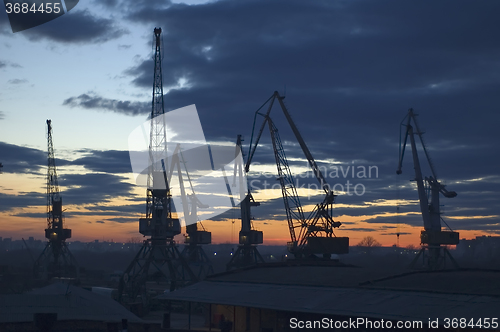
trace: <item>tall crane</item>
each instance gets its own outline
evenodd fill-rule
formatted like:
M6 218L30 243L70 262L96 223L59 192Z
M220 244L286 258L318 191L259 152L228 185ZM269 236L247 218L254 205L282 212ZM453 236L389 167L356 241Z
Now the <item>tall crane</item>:
M52 133L52 125L51 120L47 120L48 167L46 184L47 190L47 227L45 230L45 237L49 240L41 254L35 262L34 267L34 272L35 278L47 280L56 277L74 278L78 279L79 275L78 263L67 247L66 240L71 238L71 229L67 229L63 227L63 219L62 198L60 194L55 162Z
M201 245L211 244L211 233L206 230L198 219L198 208L208 208L209 206L201 202L196 195L189 173L185 165L186 163L184 159L180 144L178 144L172 158L172 164L168 178L170 184L174 169L177 169L177 174L178 178L186 228L185 246L181 254L185 258L198 279L203 279L207 276L214 273L213 266ZM181 165L184 165L185 174L188 181L191 194L187 194L182 173L182 169ZM199 223L202 229L197 228Z
M255 113L252 137L254 132L257 115L263 116L264 120L253 144L251 139L249 154L245 167L247 173L250 168L251 162L263 132L267 123L270 132L282 193L291 240L287 245L288 250L297 258L311 257L317 254L323 255L324 258L330 258L332 254L344 254L349 252L349 237L336 237L334 229L340 227L341 223L333 220L331 216L336 195L330 188L319 167L313 157L297 127L293 121L283 101L284 97L280 96L278 92L274 93ZM306 218L285 153L278 130L270 116L274 101L278 102L318 182L325 193L325 197L321 203L317 204ZM268 105L267 112L263 114L258 112L266 105Z
M251 207L259 206L261 204L254 200L249 187L247 192L244 191L244 184L239 182L240 194L241 228L239 235L239 244L236 251L227 265L227 270L228 270L256 265L260 263L265 263L256 246L263 243L263 232L253 229L252 224ZM233 181L239 180L240 182L244 180L243 172L244 172L242 164L236 163L234 170L234 174ZM240 153L243 157L242 146L242 136L238 134L235 155L236 158ZM235 158L235 161L241 159ZM235 186L236 182L232 184Z
M154 28L155 45L154 62L154 75L152 105L152 109L150 117L150 127L149 162L147 185L146 210L146 217L139 220L139 232L148 238L144 240L143 245L120 279L119 288L119 297L120 301L127 299L133 301L140 296L144 305L149 304L149 295L148 282L162 283L171 290L181 287L198 280L179 251L173 236L180 234L181 230L179 219L175 217L165 161L167 157L167 142L162 79L162 65L161 28Z
M423 134L418 125L417 119L413 109L410 108L406 116L401 123L402 128L405 128L405 134L400 137L399 161L398 165L397 174L402 174L402 165L406 146L409 137L412 151L415 174L415 180L417 187L420 208L423 220L424 228L421 232L421 240L422 248L419 253L415 258L411 265L414 266L420 256L423 256L426 267L433 270L444 266L447 255L454 266L459 267L447 249L445 245L455 245L459 243L459 233L452 231L442 218L440 208L440 194L447 198L452 198L457 196L456 192L447 190L444 185L438 181L435 169L422 136ZM422 173L418 155L415 134L418 136L432 175L424 178ZM442 220L450 230L443 232L441 222Z

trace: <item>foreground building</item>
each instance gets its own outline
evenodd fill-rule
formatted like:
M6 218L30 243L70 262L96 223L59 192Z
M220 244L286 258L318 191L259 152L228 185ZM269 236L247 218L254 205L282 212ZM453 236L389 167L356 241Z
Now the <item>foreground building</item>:
M471 270L428 272L407 272L370 269L344 266L292 266L285 264L275 264L220 274L188 287L160 296L163 300L172 300L186 302L189 308L205 303L205 330L218 331L221 319L232 322L234 332L246 331L255 332L297 331L306 328L317 331L325 328L342 329L356 328L356 331L378 330L382 328L399 329L427 329L430 324L432 331L456 328L478 329L488 326L500 331L500 286L499 281L500 271Z
M125 326L130 331L152 331L159 330L159 326L147 326L144 321L133 314L111 298L72 285L61 283L55 283L46 287L24 294L16 294L0 295L0 331L121 331Z

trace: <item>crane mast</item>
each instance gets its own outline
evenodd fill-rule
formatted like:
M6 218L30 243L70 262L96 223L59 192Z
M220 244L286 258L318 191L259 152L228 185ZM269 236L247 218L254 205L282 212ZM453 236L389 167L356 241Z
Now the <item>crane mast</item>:
M255 201L250 191L249 186L247 192L243 191L244 186L243 165L235 161L240 160L236 157L241 154L243 158L242 143L243 140L241 135L237 135L237 140L235 154L234 181L239 178L240 198L241 228L239 235L239 244L236 251L227 265L227 270L246 267L266 262L264 260L258 251L257 245L263 243L263 232L253 229L252 226L251 207L259 206L261 204ZM237 185L233 181L233 186Z
M146 235L151 235L152 239L160 238L160 242L165 236L170 237L174 235L180 234L180 225L177 219L172 218L171 194L168 182L164 179L164 172L167 172L163 158L166 158L167 154L166 126L165 122L162 77L162 69L161 28L154 30L155 39L154 76L152 107L150 125L149 168L147 182L146 219L143 223L149 223L151 227L151 234L143 234ZM163 233L169 228L171 234ZM165 222L169 223L170 227L166 227Z
M46 120L47 125L48 139L47 138L48 146L48 159L47 182L47 227L48 235L46 232L46 237L50 239L50 229L56 234L54 236L58 235L64 237L64 234L58 234L62 228L62 202L59 191L59 187L55 163L52 134L51 120Z
M49 279L53 277L68 277L78 279L79 275L78 266L75 259L69 250L65 241L71 237L71 229L65 229L63 226L63 218L62 199L60 193L55 161L52 132L52 124L51 120L47 120L47 141L48 163L46 183L47 195L47 227L45 230L45 236L48 240L45 248L39 258L35 261L34 270L34 274L36 278L45 279Z
M340 227L341 223L333 220L331 214L336 196L330 188L322 173L289 113L283 101L284 97L280 96L278 92L274 93L255 113L254 125L248 158L244 170L249 171L251 162L263 132L267 123L270 132L278 173L278 180L280 181L291 240L287 245L290 252L294 254L296 258L302 258L317 254L322 254L324 258L329 258L333 254L339 254L348 253L348 237L336 237L334 229ZM306 218L295 186L294 181L279 134L278 130L270 116L273 105L276 99L283 112L287 121L309 164L315 177L325 193L325 198L321 203L317 204ZM263 116L264 120L253 144L253 137L257 115ZM267 104L269 105L265 114L258 112Z
M422 249L417 256L412 264L414 265L421 255L423 255L425 265L430 269L438 269L444 265L446 256L448 256L454 265L458 266L456 262L444 245L456 245L459 241L459 233L451 231L443 231L441 223L442 218L440 208L440 194L448 198L452 198L457 196L456 192L447 190L437 179L435 168L430 157L420 129L413 109L409 109L408 114L402 122L402 127L405 128L404 140L400 143L398 168L396 174L402 174L402 165L406 146L409 137L412 151L413 163L415 171L415 181L417 185L417 190L419 198L419 204L425 229L421 233L421 237ZM428 177L423 176L417 149L417 145L415 135L418 136L432 175ZM429 251L426 258L425 251ZM430 191L430 197L427 195Z
M173 215L173 205L168 177L169 171L167 167L167 141L163 94L162 75L162 57L161 28L154 28L154 35L155 48L154 57L154 71L152 105L152 110L150 116L150 133L149 156L146 198L146 217L139 220L139 232L148 237L134 259L125 271L120 280L119 289L119 301L135 301L139 294L146 308L149 303L150 292L148 288L148 282L162 283L167 288L173 290L198 280L177 247L173 237L181 233L180 220Z

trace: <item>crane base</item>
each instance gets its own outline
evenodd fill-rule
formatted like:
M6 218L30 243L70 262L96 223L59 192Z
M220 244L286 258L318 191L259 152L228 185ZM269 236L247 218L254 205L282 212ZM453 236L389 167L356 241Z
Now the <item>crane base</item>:
M229 270L247 267L254 266L265 262L264 260L258 251L256 246L252 245L239 245L238 248L227 265L226 269Z
M147 308L151 297L168 289L172 291L176 289L193 283L197 281L197 277L193 273L185 259L179 251L173 239L157 238L145 240L143 245L132 262L125 271L120 279L119 288L119 298L120 302L136 301L140 298L144 307ZM151 289L148 284L152 284L161 285L161 289Z
M186 245L182 251L181 254L185 259L193 272L199 280L203 280L205 277L214 273L213 266L201 245L196 245L192 244L190 245ZM207 232L203 233L211 234Z
M438 246L434 246L428 245L426 246L422 246L422 248L417 255L410 264L411 269L419 268L415 266L421 256L422 258L422 263L421 267L425 269L432 270L440 270L446 268L446 258L448 258L452 266L457 269L460 267L449 251L446 247L437 245Z
M79 268L76 260L69 250L66 243L63 241L48 241L44 249L41 254L35 262L34 267L34 275L35 279L44 280L49 280L53 278L66 278L78 280L79 278Z

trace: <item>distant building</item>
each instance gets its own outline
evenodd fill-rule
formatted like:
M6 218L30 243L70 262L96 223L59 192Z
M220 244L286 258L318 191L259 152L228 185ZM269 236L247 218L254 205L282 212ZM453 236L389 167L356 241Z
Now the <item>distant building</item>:
M459 255L465 258L477 260L490 260L497 259L500 254L500 236L478 236L474 239L461 239L459 243L456 248L457 255Z

